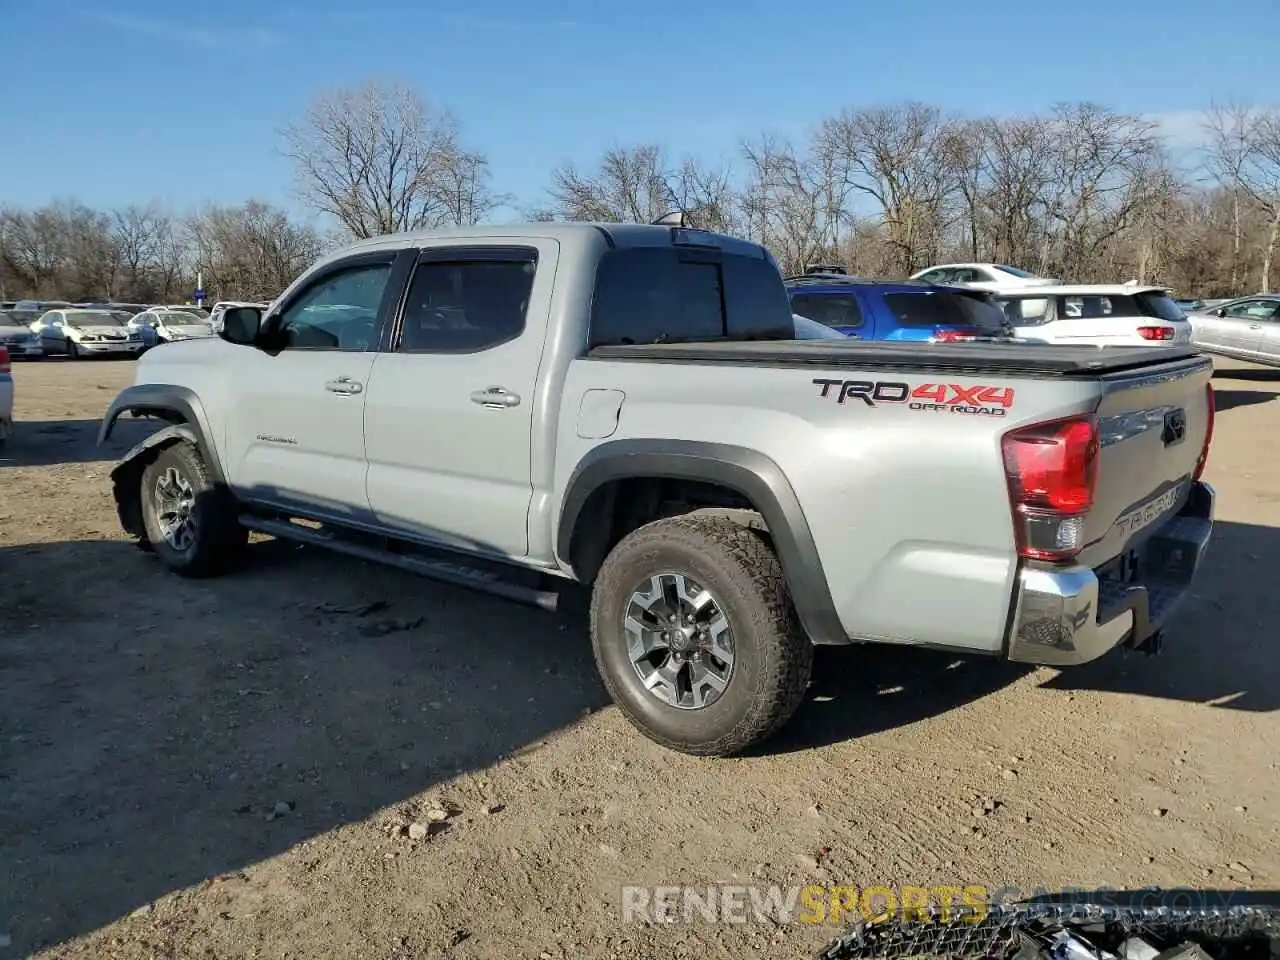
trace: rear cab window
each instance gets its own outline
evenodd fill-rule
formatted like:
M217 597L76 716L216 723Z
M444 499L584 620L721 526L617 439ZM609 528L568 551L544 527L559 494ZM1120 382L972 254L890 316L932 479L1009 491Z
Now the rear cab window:
M1000 307L992 301L980 296L948 291L903 292L884 293L884 299L898 324L905 327L934 327L957 326L974 327L981 336L1002 336L1007 330L1008 323Z
M723 340L794 339L792 307L776 266L765 258L713 248L659 247L619 247L602 256L597 272L590 329L590 346Z

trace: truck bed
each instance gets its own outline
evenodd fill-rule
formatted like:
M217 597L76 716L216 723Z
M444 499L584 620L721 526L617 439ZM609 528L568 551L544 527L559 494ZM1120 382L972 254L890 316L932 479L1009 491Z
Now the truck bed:
M1194 347L1110 347L1033 344L1006 344L991 342L941 344L815 340L811 341L722 341L598 346L590 351L587 357L601 360L787 366L854 367L860 369L901 369L916 372L940 371L956 374L983 374L996 373L1032 378L1088 379L1199 357Z

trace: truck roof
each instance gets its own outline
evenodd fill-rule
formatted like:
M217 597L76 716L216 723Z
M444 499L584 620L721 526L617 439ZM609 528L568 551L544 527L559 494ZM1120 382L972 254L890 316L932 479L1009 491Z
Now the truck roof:
M546 221L500 225L482 225L421 230L390 234L358 241L327 256L326 260L361 251L384 249L402 249L426 242L441 240L456 241L537 238L551 239L567 245L589 242L602 235L611 246L622 247L665 246L672 244L674 232L684 230L692 234L714 237L715 242L721 249L748 255L760 256L764 250L760 245L724 234L665 225L631 223Z

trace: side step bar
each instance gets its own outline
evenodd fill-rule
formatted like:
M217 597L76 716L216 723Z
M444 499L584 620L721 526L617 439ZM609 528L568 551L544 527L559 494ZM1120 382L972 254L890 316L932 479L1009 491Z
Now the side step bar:
M554 612L558 610L559 594L554 591L541 590L505 581L498 574L444 561L404 555L346 540L333 534L300 526L286 520L270 519L245 515L239 518L240 524L246 528L276 537L323 548L362 559L395 567L422 576Z

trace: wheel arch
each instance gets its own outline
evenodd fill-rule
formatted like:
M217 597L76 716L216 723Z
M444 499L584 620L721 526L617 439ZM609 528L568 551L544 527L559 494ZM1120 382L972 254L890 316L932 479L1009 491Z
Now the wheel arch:
M845 644L850 642L837 613L809 524L789 481L776 462L758 451L732 445L692 441L634 439L608 442L592 449L578 464L567 485L556 530L556 560L581 582L590 582L608 550L618 539L611 528L618 508L614 494L629 482L652 480L686 481L735 494L761 516L781 565L797 615L812 641L821 644Z
M210 440L205 410L193 390L176 385L162 384L143 384L126 388L113 401L104 416L98 439L99 445L109 439L120 416L127 412L147 414L168 421L169 425L155 432L136 444L116 463L110 474L113 495L121 525L127 533L145 543L146 535L142 519L140 481L145 468L166 448L180 442L189 442L198 449L214 481L219 484L226 484L216 447Z

